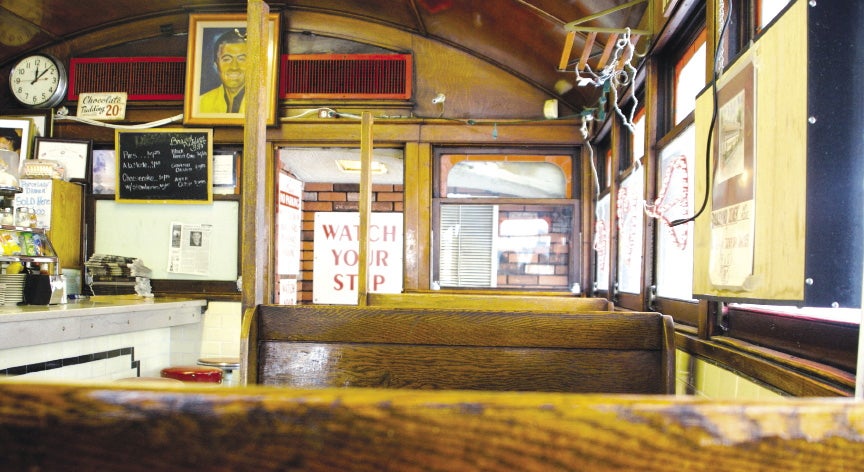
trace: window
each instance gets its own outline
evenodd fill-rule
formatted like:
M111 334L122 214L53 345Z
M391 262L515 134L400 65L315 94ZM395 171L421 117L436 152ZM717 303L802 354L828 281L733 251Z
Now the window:
M790 0L759 0L758 11L758 25L760 30L769 24L790 2Z
M695 110L696 95L704 88L706 81L705 71L706 67L706 52L705 29L701 33L685 52L675 66L674 95L674 110L675 124L679 123L686 117Z
M660 153L660 161L657 186L658 190L655 201L647 205L647 214L657 219L656 254L656 292L658 296L684 300L692 300L692 281L693 253L692 222L671 226L675 220L688 218L693 212L692 182L694 178L695 126L690 125L683 132L664 147Z
M618 228L618 288L620 292L641 294L642 276L644 220L643 204L644 200L644 170L641 165L637 165L630 174L621 183L619 188L616 211Z
M433 263L433 277L441 287L488 287L530 290L568 290L574 280L578 245L573 243L574 228L578 223L576 202L570 199L572 192L572 155L554 155L468 154L442 153L438 155L437 191L434 200L437 216L436 244L437 264Z
M610 195L607 193L597 201L595 208L595 222L593 247L596 259L595 264L596 269L594 282L596 291L608 291L609 287L610 267L610 252L611 248L610 235L609 231L611 218L610 213Z

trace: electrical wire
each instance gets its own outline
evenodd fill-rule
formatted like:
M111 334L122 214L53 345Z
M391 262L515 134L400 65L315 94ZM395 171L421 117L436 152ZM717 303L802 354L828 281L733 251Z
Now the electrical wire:
M714 57L714 66L712 69L712 113L706 142L705 161L705 190L703 200L700 209L694 214L687 218L677 219L672 221L668 226L673 227L693 221L701 215L707 207L709 197L711 180L711 171L710 167L711 159L711 147L714 129L716 122L718 111L717 83L718 79L718 70L721 59L720 54L725 33L732 16L732 6L730 1L729 9L720 31Z

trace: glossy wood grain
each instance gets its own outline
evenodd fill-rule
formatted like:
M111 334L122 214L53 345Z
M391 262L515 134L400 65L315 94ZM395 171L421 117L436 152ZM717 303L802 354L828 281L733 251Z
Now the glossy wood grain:
M0 382L0 449L5 470L198 471L202 470L311 471L353 470L358 471L556 471L781 470L788 472L823 470L856 470L864 460L864 437L861 432L864 404L849 400L781 400L748 403L699 400L691 397L587 395L571 394L349 389L221 388L184 387L156 389L127 385L52 385Z
M459 294L439 292L426 292L422 293L406 293L394 294L368 293L368 304L378 306L392 306L418 308L448 307L470 309L490 309L538 311L568 311L572 312L589 311L611 311L614 307L612 303L605 299L592 297L556 296L484 294Z
M658 313L626 312L543 313L535 311L502 311L474 309L312 305L288 306L263 305L248 313L244 323L247 375L246 382L297 387L365 387L629 393L670 393L674 391L674 354L671 319Z

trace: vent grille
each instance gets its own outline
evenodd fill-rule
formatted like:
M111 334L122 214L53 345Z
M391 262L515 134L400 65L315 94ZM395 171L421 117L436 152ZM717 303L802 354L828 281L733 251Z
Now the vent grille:
M77 100L80 93L115 92L126 92L128 101L184 100L185 74L186 59L182 57L130 57L128 58L72 58L70 65L68 100Z
M402 54L311 54L283 55L280 73L280 98L298 98L302 99L315 98L391 99L411 99L412 69L411 55Z
M410 99L412 92L412 57L406 54L310 54L306 55L283 55L280 67L279 97L299 99L321 98L336 99ZM158 101L183 100L185 89L186 57L129 57L125 58L72 58L70 64L68 100L78 100L80 93L115 92L126 92L130 101Z

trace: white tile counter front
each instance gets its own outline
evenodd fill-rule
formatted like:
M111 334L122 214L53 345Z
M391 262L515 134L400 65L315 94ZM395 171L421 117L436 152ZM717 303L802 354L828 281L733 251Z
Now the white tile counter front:
M107 380L137 376L158 376L161 368L171 365L194 365L200 353L202 317L208 303L204 300L157 298L151 299L123 296L99 296L55 306L0 306L0 375L31 378L66 380Z

